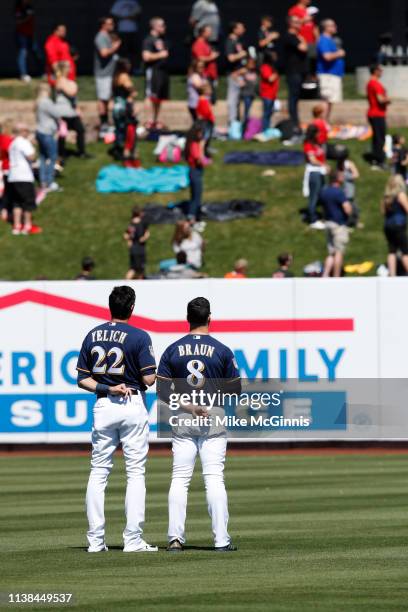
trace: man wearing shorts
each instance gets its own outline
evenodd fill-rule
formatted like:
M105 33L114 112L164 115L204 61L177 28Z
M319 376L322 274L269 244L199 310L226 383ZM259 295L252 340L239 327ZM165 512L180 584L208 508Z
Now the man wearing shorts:
M16 136L9 148L9 162L10 166L8 180L9 189L8 193L13 211L13 225L12 234L16 235L33 233L32 220L32 211L36 209L35 197L34 176L31 165L32 162L35 158L35 150L32 144L28 138L29 134L28 126L19 123L14 130ZM37 232L40 228L36 228Z
M108 127L108 107L112 92L112 81L117 59L117 52L121 45L121 40L113 35L114 29L114 20L110 17L103 17L100 21L100 28L95 38L94 43L95 50L94 59L94 72L98 105L98 112L100 120L100 132L102 136Z
M320 200L323 207L326 223L327 241L328 255L325 261L323 276L327 277L331 276L336 277L340 277L342 273L344 253L349 240L349 232L347 224L349 217L353 211L351 203L347 199L345 194L341 187L344 180L343 173L334 170L330 176L330 184L321 191Z
M170 86L168 67L168 59L169 55L168 44L164 37L166 32L166 25L164 20L159 17L155 17L150 20L150 34L143 40L142 57L146 70L146 98L150 98L152 105L152 126L157 126L161 103L169 98L169 92Z
M345 64L344 60L345 54L345 50L338 47L338 43L335 39L337 32L337 25L332 19L327 19L322 22L321 26L322 32L317 44L317 71L321 95L328 103L328 109L327 118L330 114L332 105L343 100L342 81L345 70Z

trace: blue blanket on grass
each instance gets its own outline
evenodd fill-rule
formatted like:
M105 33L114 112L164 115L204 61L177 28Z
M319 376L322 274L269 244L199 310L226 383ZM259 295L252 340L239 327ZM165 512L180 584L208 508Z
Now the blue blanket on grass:
M304 164L304 154L298 151L282 150L276 151L254 151L233 151L224 155L224 163L229 164L250 164L274 166L298 166Z
M122 167L115 165L110 165L102 168L99 172L96 181L96 188L99 193L121 193L138 192L146 194L175 192L181 189L185 188L189 185L188 166L177 165L170 167L153 167L149 169L138 169Z

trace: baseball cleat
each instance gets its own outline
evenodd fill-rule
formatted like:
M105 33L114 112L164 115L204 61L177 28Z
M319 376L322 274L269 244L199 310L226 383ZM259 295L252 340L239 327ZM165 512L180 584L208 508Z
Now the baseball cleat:
M177 539L173 539L168 545L166 550L169 552L182 552L184 549L183 544Z
M215 551L220 552L233 552L238 550L238 548L231 543L228 544L228 545L221 547L215 547Z
M89 546L87 550L88 553L92 553L105 552L109 550L107 546L105 545L102 546L104 547L96 548Z
M152 546L147 543L143 540L141 540L140 544L135 548L130 548L124 547L123 552L129 553L148 552L158 552L158 547L156 546Z

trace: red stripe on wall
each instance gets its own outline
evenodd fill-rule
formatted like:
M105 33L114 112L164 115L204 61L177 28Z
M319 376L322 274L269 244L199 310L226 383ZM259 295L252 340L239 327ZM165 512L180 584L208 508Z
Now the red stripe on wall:
M354 320L350 318L330 318L318 319L308 318L304 319L214 320L211 324L211 331L217 333L234 333L245 332L260 333L264 332L281 333L320 332L354 332ZM84 302L31 289L26 289L0 297L0 310L29 302L103 320L110 320L110 313L108 308ZM158 333L187 333L188 325L185 321L157 320L135 315L130 318L130 324L141 328L149 332Z

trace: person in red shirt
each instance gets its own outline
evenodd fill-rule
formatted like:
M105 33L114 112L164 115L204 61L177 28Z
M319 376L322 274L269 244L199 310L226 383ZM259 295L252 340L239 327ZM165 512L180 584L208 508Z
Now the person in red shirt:
M198 37L194 42L191 50L193 59L203 61L205 65L204 74L205 78L210 82L212 90L211 99L214 105L216 101L216 92L218 80L218 74L217 59L219 56L219 52L215 51L211 46L210 41L212 37L212 31L211 27L207 25L200 28Z
M1 170L3 177L3 192L0 197L1 217L3 221L8 221L12 214L12 207L9 199L8 176L10 166L9 159L9 148L13 140L12 131L12 126L11 122L7 120L2 123L0 133L0 158Z
M303 190L305 197L308 197L308 221L312 229L325 229L324 223L318 219L316 210L321 191L324 185L325 179L328 169L325 151L318 142L318 137L319 131L317 126L310 124L306 131L303 150L304 150L306 165L304 179L304 186Z
M386 134L386 118L387 108L391 102L383 85L380 80L383 71L381 65L377 64L370 67L370 71L371 77L367 85L367 98L369 106L367 116L373 132L371 162L373 170L384 166L385 162L385 154L384 149Z
M203 170L206 163L204 152L204 135L202 126L200 122L195 122L187 134L185 149L185 157L189 167L190 190L191 196L188 215L189 221L193 224L200 221L203 184Z
M215 118L210 100L211 96L211 86L207 81L199 90L200 94L196 110L197 118L202 124L204 135L204 152L207 157L212 157L209 150L215 122Z
M75 63L72 57L69 44L66 40L67 29L65 25L59 23L55 28L52 34L47 39L45 44L46 62L46 69L48 81L51 86L55 86L55 77L57 66L62 62L68 62L70 66L70 70L67 76L68 79L75 80Z
M273 112L279 89L279 75L274 65L274 54L270 51L265 51L263 55L263 62L260 68L260 84L259 89L260 95L263 105L262 132L264 132L270 128L271 117Z
M31 0L17 0L15 7L16 39L17 49L17 64L20 75L20 79L26 82L30 82L31 78L28 73L27 64L27 55L30 52L36 62L38 70L42 73L43 69L43 59L34 35L35 31L34 12L33 4Z
M294 16L300 19L302 24L300 29L299 34L309 45L314 45L316 42L319 34L318 29L308 9L312 0L300 0L288 10L288 16Z
M324 118L326 114L326 106L323 104L316 104L312 110L313 120L311 124L316 126L318 129L318 133L317 140L318 144L323 145L327 145L330 130L330 126L328 122Z

